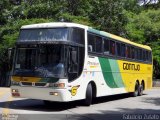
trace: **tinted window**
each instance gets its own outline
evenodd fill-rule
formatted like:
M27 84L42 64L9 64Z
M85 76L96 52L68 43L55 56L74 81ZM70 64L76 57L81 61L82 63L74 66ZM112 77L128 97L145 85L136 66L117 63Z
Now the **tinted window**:
M150 52L146 51L146 61L149 61L149 53Z
M96 46L96 52L98 53L102 53L102 38L98 36L95 36Z
M143 50L139 49L139 60L142 60L142 51Z
M95 50L95 42L94 35L89 33L88 36L88 51L91 52L95 52L96 48Z
M71 39L73 40L70 40L80 44L84 44L84 36L85 38L84 34L84 30L79 28L72 28L71 31Z
M104 39L104 54L107 55L109 54L109 40L105 39Z
M126 56L127 58L131 58L131 51L130 46L126 46Z
M20 31L20 35L18 41L66 41L68 40L69 32L69 28L46 28L44 29L23 29Z
M146 53L147 52L143 51L143 61L146 61Z
M149 62L152 62L152 54L153 53L149 52Z
M138 60L138 50L139 49L135 48L135 59Z
M110 43L110 53L111 55L115 55L115 42L111 40Z
M118 57L119 56L121 56L121 48L120 43L116 43L116 48Z
M125 44L121 44L121 56L124 57L126 56Z
M131 58L134 59L135 57L135 48L133 47L131 47Z

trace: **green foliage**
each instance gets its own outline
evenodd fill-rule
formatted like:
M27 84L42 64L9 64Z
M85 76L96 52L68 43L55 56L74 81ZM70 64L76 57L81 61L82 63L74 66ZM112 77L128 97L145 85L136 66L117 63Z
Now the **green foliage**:
M155 77L159 76L159 73L156 71L160 71L160 14L160 10L155 10L151 9L153 10L145 10L139 13L140 14L135 14L131 12L126 13L128 17L128 23L125 28L127 32L127 37L134 41L142 44L146 44L150 46L152 48L153 54L153 58L156 64L154 64L154 75ZM159 66L157 66L158 64Z
M113 33L119 35L124 33L124 28L123 28L126 22L126 20L123 10L124 10L123 7L123 1L119 0L109 1L111 0L93 0L92 3L93 7L94 6L91 14L90 17L93 22L96 26L96 28Z
M13 47L18 37L20 28L21 28L21 26L35 23L39 23L50 22L53 20L39 19L26 19L24 20L18 20L11 23L9 23L4 26L0 28L0 52L1 50L0 55L0 67L5 63L6 63L7 60L8 62L8 56L7 58L8 53L7 55L8 48Z
M18 37L21 26L29 24L49 22L58 21L65 21L78 23L86 25L115 34L125 37L131 40L142 44L146 44L152 47L153 53L154 63L157 67L154 66L154 73L155 77L159 77L160 65L160 6L160 1L156 4L151 4L147 3L142 6L138 5L136 0L113 0L115 1L107 0L17 0L13 2L9 2L9 0L1 0L0 3L0 67L3 71L3 66L1 65L7 64L7 49L14 46L15 42Z

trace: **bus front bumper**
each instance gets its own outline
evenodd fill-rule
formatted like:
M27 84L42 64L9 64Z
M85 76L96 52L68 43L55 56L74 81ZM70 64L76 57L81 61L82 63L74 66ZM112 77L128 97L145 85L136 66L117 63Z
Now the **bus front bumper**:
M55 101L64 102L71 101L71 93L66 89L59 89L47 88L31 87L25 87L15 86L11 86L11 91L12 97L21 98L26 98L35 99L44 100Z

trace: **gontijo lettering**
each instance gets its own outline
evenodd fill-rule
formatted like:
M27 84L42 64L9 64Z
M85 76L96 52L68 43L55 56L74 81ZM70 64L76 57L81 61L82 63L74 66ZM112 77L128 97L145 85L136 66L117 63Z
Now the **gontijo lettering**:
M138 64L127 63L123 63L123 70L129 70L140 71L140 65Z

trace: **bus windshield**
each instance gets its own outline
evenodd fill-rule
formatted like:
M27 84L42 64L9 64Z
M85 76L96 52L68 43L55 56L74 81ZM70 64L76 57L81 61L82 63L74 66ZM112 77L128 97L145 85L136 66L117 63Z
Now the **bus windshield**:
M15 66L13 74L17 76L28 76L45 77L56 77L61 78L65 77L65 73L64 66L65 66L64 61L64 47L61 45L43 45L43 46L36 48L18 48L16 57Z
M56 41L56 42L60 41L63 42L61 41L76 43L83 45L84 45L84 40L85 36L84 33L84 29L76 28L58 27L60 28L39 28L25 29L21 29L18 41L16 42L43 42L41 43L45 42L49 42Z
M67 41L69 33L68 30L68 28L48 28L42 29L42 28L40 29L23 29L20 31L20 35L18 41Z

